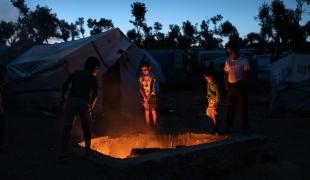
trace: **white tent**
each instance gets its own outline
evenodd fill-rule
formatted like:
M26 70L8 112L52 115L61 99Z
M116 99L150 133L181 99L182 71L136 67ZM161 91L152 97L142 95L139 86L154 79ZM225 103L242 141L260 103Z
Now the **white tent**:
M293 53L286 56L273 63L271 67L271 85L272 91L271 108L272 112L289 113L296 115L302 114L310 112L310 55L297 54Z
M61 88L65 80L71 73L77 69L83 69L85 60L90 56L96 56L100 61L101 65L101 69L97 76L99 87L98 98L96 110L100 112L104 107L111 108L119 108L120 112L125 113L134 113L141 112L141 106L138 91L137 73L142 60L148 61L152 67L152 72L159 81L164 78L159 65L152 57L143 50L140 49L130 42L119 29L112 29L112 30L89 37L73 41L48 45L39 45L32 48L10 63L7 68L10 81L9 86L9 97L19 105L29 111L40 111L54 112L58 109L61 92Z

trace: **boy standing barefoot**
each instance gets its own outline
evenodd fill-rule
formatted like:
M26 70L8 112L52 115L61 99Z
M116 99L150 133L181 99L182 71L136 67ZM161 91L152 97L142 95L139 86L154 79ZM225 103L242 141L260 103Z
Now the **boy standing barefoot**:
M207 88L206 97L208 101L208 106L206 110L206 116L210 118L212 122L213 126L213 130L212 131L213 133L217 133L218 131L218 115L217 108L220 101L220 94L219 85L216 81L213 72L204 72L203 77L204 75L204 78L207 82Z
M150 70L151 68L149 63L145 62L144 61L141 65L142 76L139 79L140 89L140 93L142 100L143 105L145 114L145 118L147 126L149 126L151 125L150 118L150 111L151 113L152 121L154 126L155 126L157 122L156 101L155 83L155 78L150 74Z

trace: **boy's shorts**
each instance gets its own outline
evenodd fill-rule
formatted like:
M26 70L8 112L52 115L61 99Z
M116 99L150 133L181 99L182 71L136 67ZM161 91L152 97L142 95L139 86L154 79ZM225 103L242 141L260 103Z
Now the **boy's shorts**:
M214 117L218 114L217 111L217 105L216 105L214 100L210 99L212 100L208 100L208 106L206 110L206 115L212 118L213 117Z
M156 97L155 95L151 95L148 101L143 101L143 105L145 110L157 109L155 108L157 108Z

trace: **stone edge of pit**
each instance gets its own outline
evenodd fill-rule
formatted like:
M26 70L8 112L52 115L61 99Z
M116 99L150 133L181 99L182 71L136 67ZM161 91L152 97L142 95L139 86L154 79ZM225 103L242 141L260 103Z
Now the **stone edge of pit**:
M222 141L214 142L206 144L194 145L195 146L182 147L172 150L163 151L155 152L144 155L139 156L125 159L115 158L93 151L89 154L86 158L92 162L99 165L108 166L114 168L119 168L124 169L136 166L143 163L152 162L158 162L173 156L183 156L194 153L198 154L205 153L207 157L209 155L207 154L219 156L224 159L225 159L228 153L233 154L240 154L248 151L249 152L255 149L259 150L261 146L265 146L266 137L257 135L250 135L252 136L240 137L230 137ZM77 146L74 150L74 154L78 156L83 156L83 148Z

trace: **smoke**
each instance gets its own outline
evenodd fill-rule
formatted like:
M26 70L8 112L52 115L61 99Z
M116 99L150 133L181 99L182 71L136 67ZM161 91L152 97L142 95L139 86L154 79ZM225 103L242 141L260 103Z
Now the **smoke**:
M7 22L12 21L16 21L18 17L19 13L17 9L11 4L10 0L1 0L0 3L0 21L5 21Z

